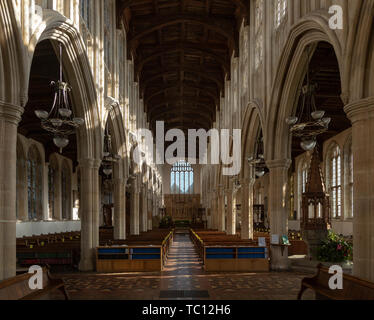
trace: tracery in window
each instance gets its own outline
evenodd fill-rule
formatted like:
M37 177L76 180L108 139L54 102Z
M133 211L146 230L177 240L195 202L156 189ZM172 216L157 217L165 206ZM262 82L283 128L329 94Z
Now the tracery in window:
M41 173L41 166L39 154L35 146L32 146L28 154L27 165L27 176L28 198L28 216L29 220L36 220L41 216L40 211L40 204L42 196L41 191L41 185L42 180Z
M346 184L345 182L346 189L345 193L346 199L346 217L349 218L353 218L354 216L353 187L353 172L354 168L353 161L352 142L351 137L350 137L345 147L345 167L344 165L345 170Z
M53 219L57 218L56 217L55 206L55 195L56 197L55 188L56 184L57 168L54 162L52 161L51 160L48 170L48 203L49 217Z
M329 189L331 204L331 212L333 218L340 218L342 214L342 194L341 173L342 175L341 168L341 155L339 146L335 145L330 149L328 160L329 166Z
M17 140L17 153L16 176L16 185L17 183L16 192L16 216L17 220L22 220L24 214L23 209L24 194L23 192L25 187L26 179L25 175L26 173L26 163L23 150L21 143L20 144Z
M192 167L188 162L184 161L180 161L173 166L171 170L171 194L193 194L194 184L194 171Z

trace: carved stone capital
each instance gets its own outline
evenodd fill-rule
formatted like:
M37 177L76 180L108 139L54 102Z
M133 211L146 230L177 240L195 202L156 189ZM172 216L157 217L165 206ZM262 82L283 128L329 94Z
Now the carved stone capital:
M351 120L352 124L353 124L359 121L366 120L374 118L374 97L370 97L370 98L363 99L346 105L344 109L349 119Z
M266 161L266 164L269 169L272 169L283 168L288 170L290 167L292 163L292 160L290 159L279 159L275 160L272 160Z
M25 109L20 106L15 105L4 102L0 100L0 119L4 119L7 122L11 123L15 125L18 125L21 120L22 115Z
M79 166L83 168L94 169L98 170L100 168L101 164L101 160L99 159L92 159L88 158L86 159L79 159Z

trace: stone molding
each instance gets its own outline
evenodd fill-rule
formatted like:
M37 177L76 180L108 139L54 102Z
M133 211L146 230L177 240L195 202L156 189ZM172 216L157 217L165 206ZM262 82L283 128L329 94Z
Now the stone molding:
M280 168L289 169L292 163L292 160L290 159L279 159L277 160L272 160L266 161L266 164L269 169L275 169Z
M79 162L79 166L82 168L96 169L98 170L100 168L101 164L102 161L97 159L81 159L77 162Z
M349 119L351 120L352 124L359 121L366 120L374 118L374 97L370 97L368 98L359 100L349 104L345 106L344 110L346 113Z
M22 115L24 111L23 107L8 103L0 100L0 119L4 119L6 121L15 125L18 125L21 120Z

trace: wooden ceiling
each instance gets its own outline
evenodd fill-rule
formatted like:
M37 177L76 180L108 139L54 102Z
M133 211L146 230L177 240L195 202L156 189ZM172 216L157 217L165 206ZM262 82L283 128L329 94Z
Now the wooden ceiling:
M150 126L155 131L155 121L165 121L165 129L179 128L185 131L189 129L210 129L215 121L216 110L219 106L220 95L224 90L224 82L226 77L230 78L230 57L234 54L238 54L238 42L240 25L243 20L248 24L248 0L117 0L118 23L123 22L127 29L128 51L129 56L134 58L135 64L135 80L139 82L141 96L144 100Z
M324 42L320 42L316 49L309 65L311 83L314 83L318 85L315 97L317 109L326 111L325 117L329 117L332 119L328 131L317 138L320 146L327 140L341 132L346 130L352 126L344 111L344 104L341 98L341 80L338 62L333 47L328 43ZM293 138L292 153L293 158L305 152L301 148L299 139ZM300 98L297 114L299 114L302 103Z

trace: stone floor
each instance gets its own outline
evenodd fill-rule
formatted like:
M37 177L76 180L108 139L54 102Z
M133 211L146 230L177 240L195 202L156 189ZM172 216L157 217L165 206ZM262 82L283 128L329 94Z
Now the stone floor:
M161 300L165 299L186 300L206 299L213 300L296 300L302 278L310 275L300 272L268 273L207 273L202 269L202 265L187 234L176 234L174 243L170 250L169 258L165 270L157 273L91 274L59 274L65 281L71 299L76 300L94 299L99 300ZM314 299L314 292L306 291L303 299ZM52 298L59 299L57 295Z

